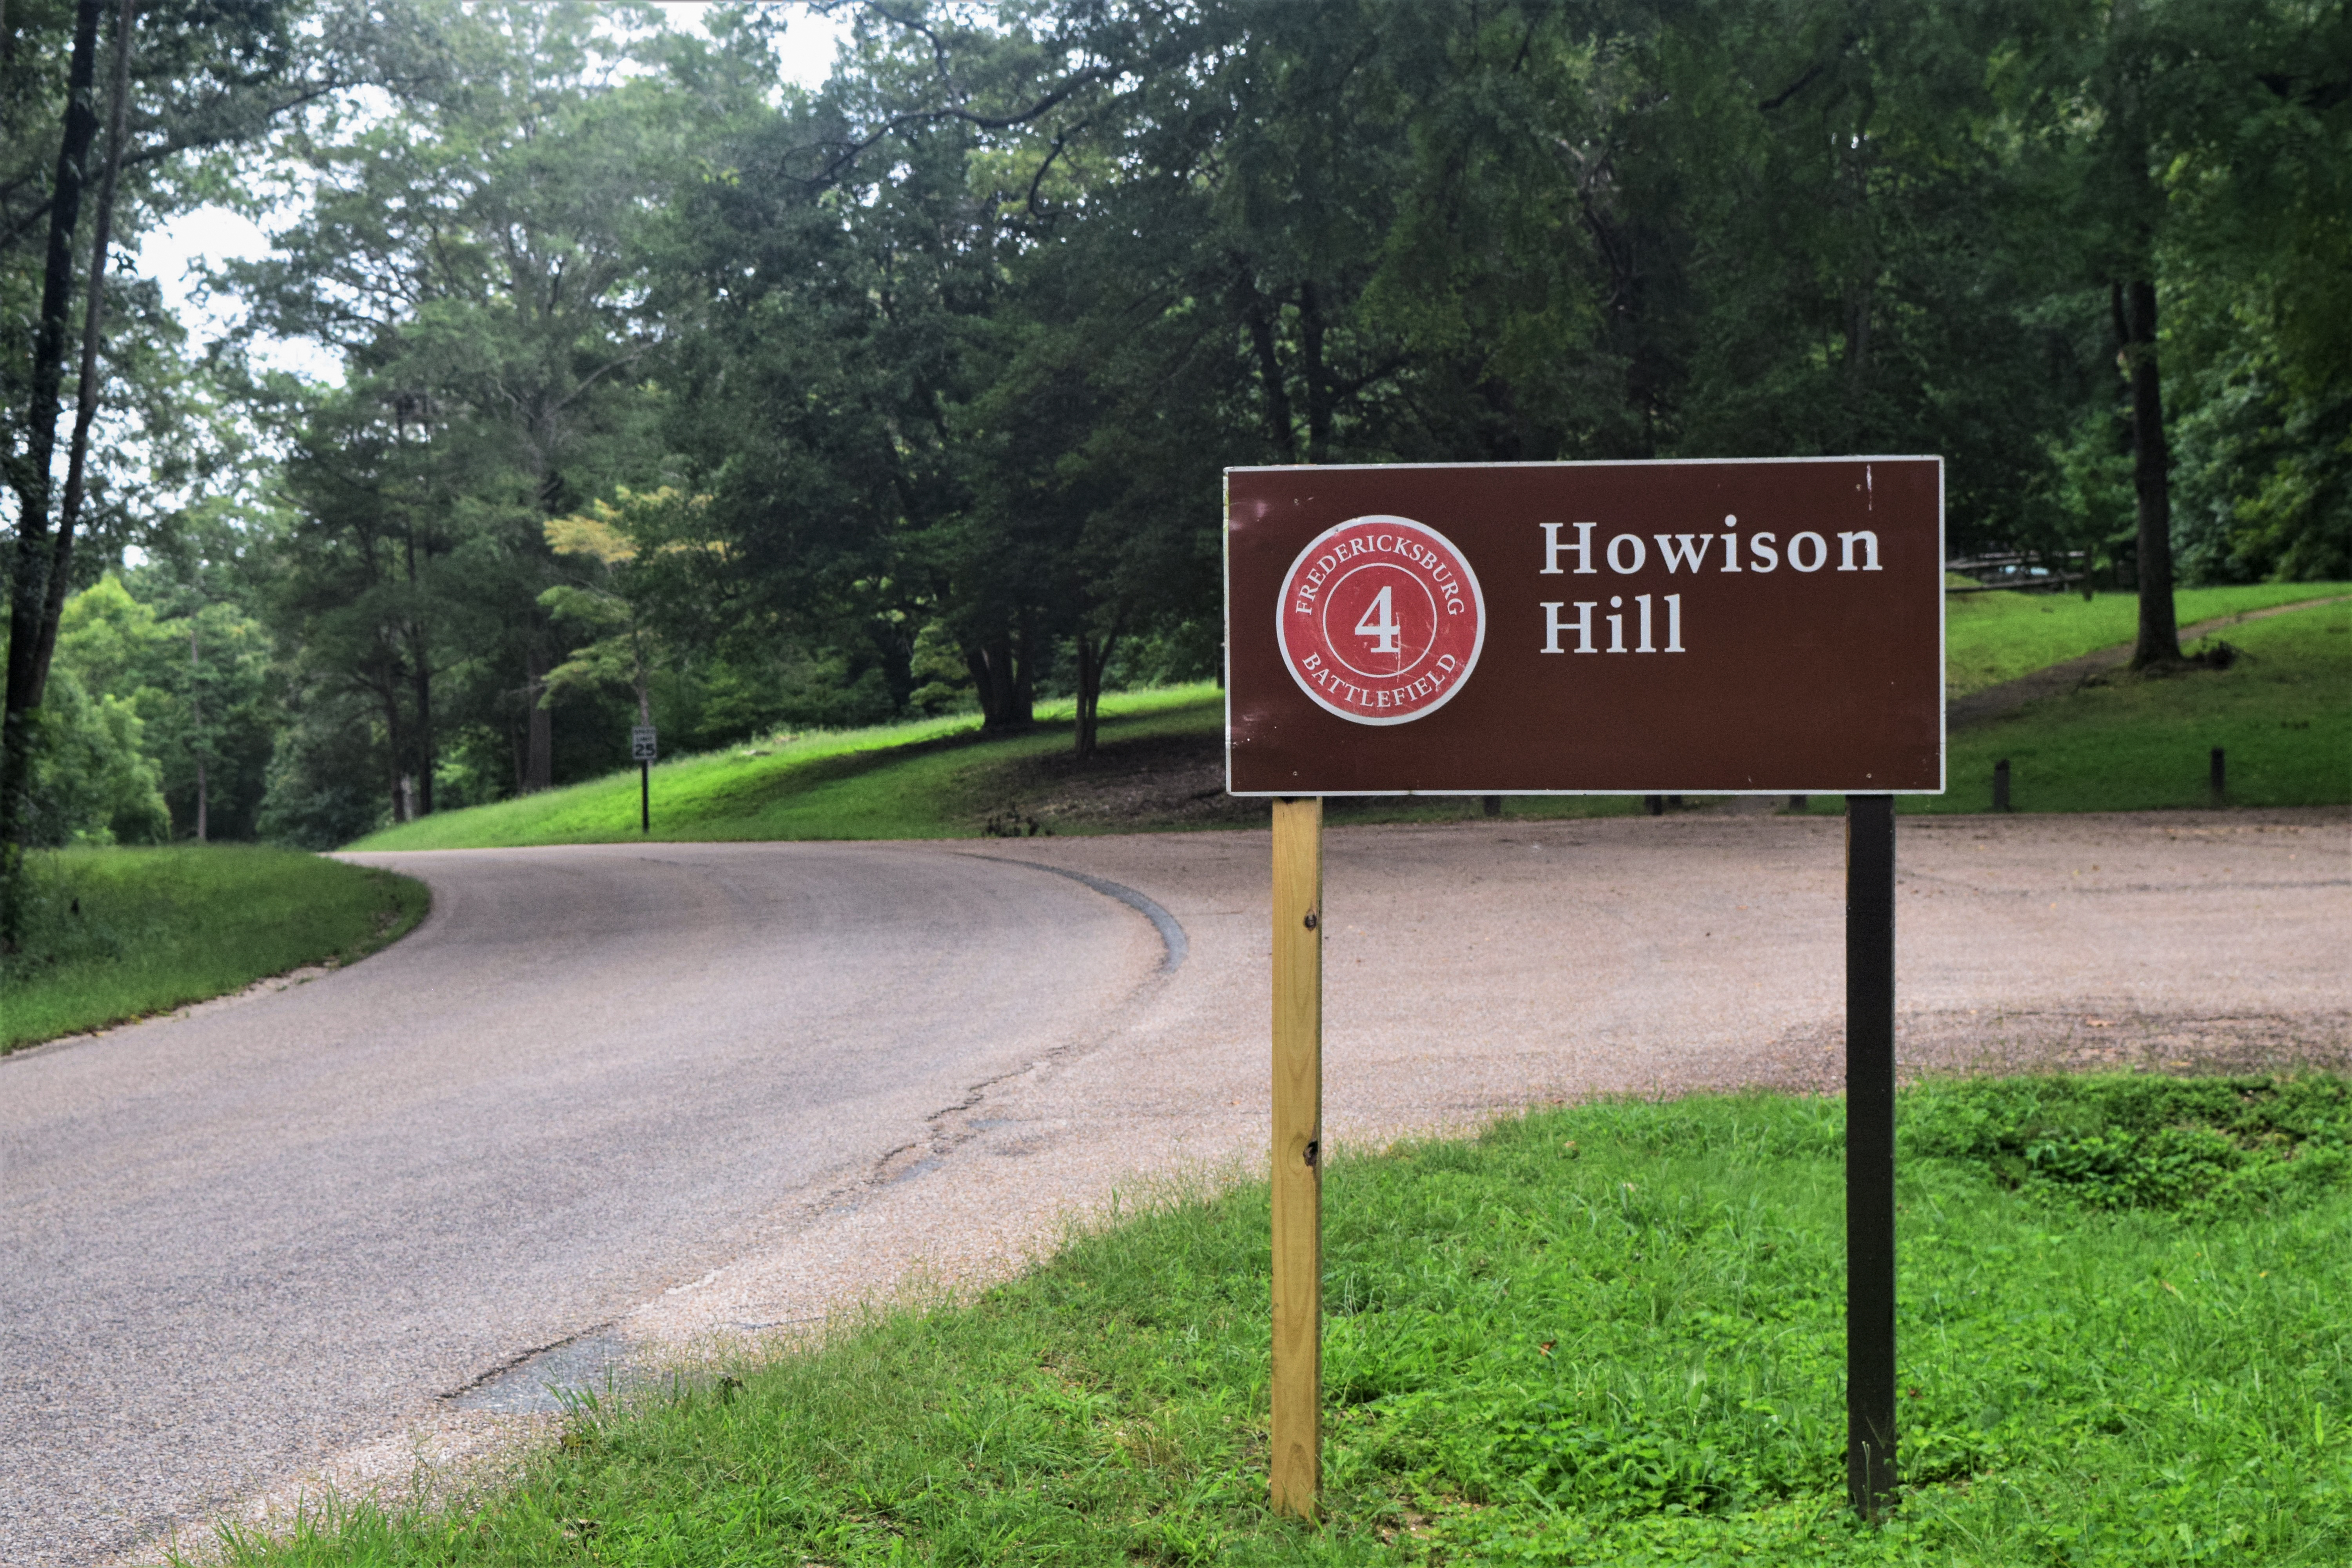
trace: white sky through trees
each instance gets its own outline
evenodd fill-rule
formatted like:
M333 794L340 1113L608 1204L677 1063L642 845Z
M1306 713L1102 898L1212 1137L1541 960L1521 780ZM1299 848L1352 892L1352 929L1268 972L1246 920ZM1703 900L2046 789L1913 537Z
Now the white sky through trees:
M190 332L189 352L194 354L238 331L243 310L233 298L199 299L204 267L233 259L249 259L268 254L270 241L265 225L227 207L213 204L184 214L143 236L131 269L159 283L166 304ZM796 5L787 5L789 22L776 50L783 79L814 88L828 76L845 25ZM314 343L258 337L250 345L257 364L291 371L314 381L340 383L342 370L337 354ZM678 31L701 31L709 3L673 3L657 6L668 26Z

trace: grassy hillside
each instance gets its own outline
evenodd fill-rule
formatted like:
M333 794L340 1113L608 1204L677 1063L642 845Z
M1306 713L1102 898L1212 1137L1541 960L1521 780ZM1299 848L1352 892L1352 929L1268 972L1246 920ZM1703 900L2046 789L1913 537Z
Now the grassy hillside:
M1041 704L1037 729L1014 738L982 737L974 715L790 737L657 764L653 771L653 840L963 837L988 830L1077 832L1262 825L1264 805L1224 799L1214 742L1223 721L1221 692L1200 685L1106 696L1100 759L1083 770L1069 763L1069 703ZM2323 633L2276 634L2268 627L2343 612L2321 609L2231 628L2231 639L2258 656L2234 671L2076 695L1953 741L1954 795L1928 809L1983 810L1992 758L2008 754L2037 780L2021 807L2060 810L2200 804L2205 750L2217 743L2243 757L2242 804L2295 804L2351 799L2338 763L2351 699ZM1959 695L2129 638L2137 605L2127 595L2078 597L2000 593L1957 596L1949 607L1951 689ZM354 849L424 849L638 839L638 777L629 771L533 796L436 816L362 838ZM2183 623L2350 591L2346 585L2305 584L2183 591L2179 605ZM1334 821L1447 820L1477 814L1475 799L1333 801ZM1635 796L1514 798L1506 808L1513 818L1621 815L1640 809Z
M1948 750L1948 793L1940 797L1904 797L1903 809L1949 813L1990 810L1993 764L2004 757L2011 762L2011 805L2022 811L2130 810L2207 806L2210 750L2226 751L2230 805L2273 806L2352 802L2352 603L2292 612L2228 628L2225 640L2242 654L2230 668L2145 677L2116 673L2093 685L2030 704L2013 715L1954 733Z
M0 1051L163 1011L239 989L258 979L323 961L352 962L404 933L426 912L426 889L411 879L291 851L252 846L69 849L31 857L34 922L24 951L0 961Z
M1964 696L2043 668L2133 640L2137 631L2137 595L2117 593L2101 594L2087 602L2077 595L1996 592L1947 596L1948 690L1952 697ZM2352 595L2352 584L2296 583L2184 589L2176 594L2176 617L2181 626L2280 605Z
M691 840L971 837L992 813L1009 805L997 785L1003 764L1070 747L1070 704L1039 704L1037 730L1017 737L982 739L974 714L780 739L656 764L652 771L653 838ZM639 775L633 770L543 794L433 816L372 835L349 847L354 849L420 849L624 840L639 838ZM1216 731L1223 724L1221 691L1207 684L1105 695L1100 735L1105 742L1131 741L1162 733Z
M2331 1077L2186 1080L2145 1076L1931 1083L1902 1099L1900 1505L1885 1529L1860 1527L1844 1510L1843 1117L1837 1099L1758 1096L1587 1105L1502 1122L1479 1139L1334 1160L1325 1185L1325 1522L1305 1528L1267 1510L1268 1196L1262 1182L1146 1213L971 1303L851 1325L818 1347L732 1376L578 1408L520 1478L444 1516L315 1515L292 1542L237 1542L232 1559L252 1564L1703 1564L1916 1565L2314 1563L2352 1561L2352 1348L2340 1305L2352 1287L2347 1085Z

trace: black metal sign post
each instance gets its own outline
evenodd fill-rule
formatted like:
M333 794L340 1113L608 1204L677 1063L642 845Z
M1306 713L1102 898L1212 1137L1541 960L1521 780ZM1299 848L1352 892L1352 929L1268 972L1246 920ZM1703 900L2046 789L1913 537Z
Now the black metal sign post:
M1896 1280L1895 1164L1895 825L1892 795L1849 795L1846 930L1846 1154L1848 1265L1848 1482L1851 1505L1865 1518L1880 1519L1892 1502L1895 1481L1897 1380L1895 1339Z
M650 835L649 783L650 763L656 758L657 741L656 731L650 723L632 727L631 735L633 760L639 762L641 780L641 833Z

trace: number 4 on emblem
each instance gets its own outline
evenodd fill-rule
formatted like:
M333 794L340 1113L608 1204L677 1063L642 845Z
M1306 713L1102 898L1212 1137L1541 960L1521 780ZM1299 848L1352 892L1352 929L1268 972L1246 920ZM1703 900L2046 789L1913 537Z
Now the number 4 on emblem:
M1372 651L1385 654L1397 654L1402 627L1393 616L1391 586L1381 586L1354 629L1358 635L1377 639Z

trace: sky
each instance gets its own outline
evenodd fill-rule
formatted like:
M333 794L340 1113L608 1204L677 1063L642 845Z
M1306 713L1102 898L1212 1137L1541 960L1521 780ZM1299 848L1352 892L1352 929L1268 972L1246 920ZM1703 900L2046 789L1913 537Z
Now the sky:
M270 240L263 226L226 207L206 206L189 212L145 236L130 269L160 284L165 300L190 331L192 354L237 331L243 310L232 298L200 302L193 295L205 264L266 256ZM803 86L817 86L830 72L837 41L846 28L828 18L806 13L800 5L787 5L790 18L779 51L784 78ZM341 380L338 358L309 342L258 337L247 344L257 363L331 384ZM660 7L670 27L699 32L709 4L667 3Z

